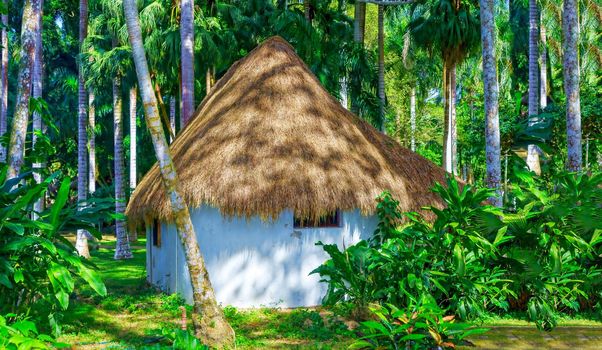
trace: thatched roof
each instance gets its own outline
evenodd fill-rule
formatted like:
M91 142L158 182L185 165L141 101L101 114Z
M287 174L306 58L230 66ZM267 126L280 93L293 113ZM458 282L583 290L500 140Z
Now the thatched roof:
M194 208L206 204L217 207L226 215L276 217L285 209L292 209L296 214L315 217L336 209L347 210L358 208L365 214L374 213L377 195L388 189L405 210L418 210L422 206L441 203L430 190L435 181L444 182L445 173L443 169L405 148L344 108L327 92L289 44L281 38L275 37L266 41L230 68L199 106L193 118L170 147L179 178L179 188L189 206ZM170 220L170 204L163 187L157 165L155 164L142 180L132 196L126 212L132 226L153 219Z

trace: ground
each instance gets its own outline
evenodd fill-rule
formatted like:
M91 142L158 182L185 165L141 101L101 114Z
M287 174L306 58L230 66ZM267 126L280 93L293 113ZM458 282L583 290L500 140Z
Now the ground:
M102 241L100 249L92 252L92 260L98 267L102 274L108 290L108 297L94 296L90 290L84 288L74 295L70 308L63 320L63 334L59 340L71 344L78 349L133 349L156 348L163 340L163 334L181 326L181 301L177 296L168 296L154 289L145 283L145 241L141 240L133 244L134 260L113 261L113 240ZM238 349L345 349L352 341L351 333L347 328L350 324L321 309L291 309L268 308L241 310L231 307L225 307L225 313L235 330ZM487 320L482 326L492 329L487 333L472 340L478 349L602 349L602 323L590 320L566 320L552 332L541 332L525 321L510 318Z

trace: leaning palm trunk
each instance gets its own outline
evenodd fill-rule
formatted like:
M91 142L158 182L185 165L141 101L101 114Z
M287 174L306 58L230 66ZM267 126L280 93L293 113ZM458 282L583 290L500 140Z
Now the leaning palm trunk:
M8 14L2 14L1 17L2 26L1 33L1 56L0 79L0 136L3 136L7 131L7 116L8 94L8 37L7 33L8 23ZM4 145L0 145L0 162L6 162L6 148ZM7 1L2 2L8 7Z
M204 343L216 347L230 346L234 344L234 333L224 316L216 301L214 291L210 281L203 257L202 257L187 206L177 188L177 174L171 157L163 130L159 114L157 101L153 91L150 76L144 51L136 4L135 0L124 0L124 8L127 26L139 83L139 87L145 111L146 120L154 146L166 194L170 199L173 219L180 239L184 248L186 260L193 292L194 308L193 320L197 335Z
M125 209L124 172L123 128L122 111L121 82L119 76L113 79L113 104L114 126L114 176L115 204L116 214L121 216L124 215ZM116 218L115 225L116 245L114 259L128 259L133 257L131 251L124 219Z
M12 129L9 143L8 158L9 167L7 173L7 178L12 178L18 176L24 161L25 148L25 144L29 115L29 104L31 96L33 65L36 37L39 30L39 18L41 14L41 0L26 0L24 6L23 11L21 35L21 44L16 103L14 115L12 123Z
M538 23L538 13L537 0L529 0L529 49L528 66L529 70L528 105L528 110L529 126L533 125L537 120L539 102L538 97L539 92L538 83L539 74L538 61L539 50L538 41L539 36ZM528 145L527 154L527 164L530 170L539 175L541 172L539 156L539 152L536 145Z
M564 0L563 23L563 39L564 54L563 58L564 86L566 101L567 148L568 152L567 157L567 169L571 171L580 171L582 164L582 154L580 96L579 57L578 53L579 33L578 0Z
M83 205L87 199L87 192L88 190L86 181L88 176L87 169L87 127L86 105L88 104L84 81L83 68L80 60L78 60L78 163L77 186L78 204ZM79 36L80 52L87 34L88 12L88 4L87 0L80 0L79 27ZM86 258L90 257L88 245L88 233L83 230L78 230L76 236L76 248L79 254Z
M386 132L385 110L385 93L384 50L384 5L379 4L378 7L378 84L379 106L380 131L384 133Z
M194 25L193 21L194 17L193 0L181 0L181 21L180 25L181 43L181 70L182 74L181 83L182 90L181 111L181 126L187 125L194 111L194 53L193 49L194 41Z
M33 66L32 89L32 97L37 99L42 97L43 77L42 29L43 0L41 0L39 21L38 25L39 29L36 35L35 49ZM32 148L35 149L38 139L38 134L42 133L42 117L38 111L34 111L32 118L32 127L33 131L32 140ZM42 179L41 168L42 170L42 163L38 160L32 164L33 172L34 170L33 176L36 183L41 183ZM33 212L34 210L34 218L37 218L37 213L40 213L44 207L44 195L34 203Z
M502 207L501 178L501 153L499 119L499 111L498 98L499 94L497 76L495 45L495 31L494 0L480 0L481 36L482 40L483 70L485 119L486 165L486 177L485 181L488 188L492 189L496 192L496 196L491 199L492 204L498 207Z

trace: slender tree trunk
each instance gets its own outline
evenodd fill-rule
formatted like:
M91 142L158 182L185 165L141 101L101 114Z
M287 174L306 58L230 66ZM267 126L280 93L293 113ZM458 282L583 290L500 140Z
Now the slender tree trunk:
M129 106L130 140L130 149L129 172L129 182L130 192L133 192L137 185L137 141L136 118L137 89L135 86L130 89L129 94Z
M543 111L547 106L548 87L547 86L547 38L546 29L543 24L543 20L540 20L540 41L541 39L540 57L540 107Z
M124 215L125 209L124 172L123 126L122 113L121 81L120 77L115 77L113 81L113 104L114 126L114 173L115 206L117 215ZM125 225L125 221L121 219L116 219L115 224L116 245L114 259L128 259L133 257L131 251L129 243L129 239Z
M304 15L306 20L311 24L310 4L309 0L301 0L303 1Z
M410 115L411 137L411 150L415 152L416 150L416 95L416 90L415 86L412 86L410 93Z
M88 187L86 182L88 174L87 169L87 119L86 106L88 102L86 91L82 65L81 60L78 59L78 163L77 186L78 203L83 206L87 198ZM88 0L80 0L79 27L79 42L80 54L82 49L83 43L87 35L88 25ZM78 230L76 236L76 248L79 254L86 258L90 257L88 245L88 240L89 234L83 230Z
M566 99L567 148L568 149L567 168L570 171L581 171L582 163L582 141L580 100L579 51L578 53L579 33L578 0L564 0L563 11L563 48L564 53L563 57L564 87Z
M94 193L96 189L96 169L95 146L95 93L91 88L88 92L88 143L89 155L88 178L88 189L90 194Z
M442 165L449 173L451 166L448 166L448 158L450 153L450 149L448 141L449 137L449 116L450 118L449 109L449 77L449 63L444 62L443 67L443 72L442 91L443 89L442 103L444 107L443 135L442 150L443 148L442 157Z
M2 26L1 33L1 56L0 79L0 136L4 135L7 131L7 117L8 95L8 59L9 55L8 50L8 37L7 33L8 23L8 14L2 14L1 17ZM7 150L4 145L0 145L0 162L6 162L6 154ZM5 0L3 2L8 10L8 2Z
M41 0L26 0L24 6L23 11L21 35L21 46L15 111L12 123L12 129L9 143L8 158L8 167L7 178L13 178L18 176L24 161L25 145L29 114L29 105L31 94L33 69L33 65L36 37L39 30L39 18L41 10Z
M378 84L379 106L380 132L386 133L385 106L385 84L384 57L384 5L379 4L378 7Z
M133 193L137 185L137 128L136 121L137 99L137 89L134 85L129 92L129 116L130 138L130 148L129 171L129 183L130 193ZM134 242L138 240L138 235L137 228L132 228L129 233L129 241Z
M32 97L37 99L42 97L43 81L43 62L42 29L43 7L44 1L40 0L40 16L38 16L38 25L39 29L36 34L35 50L33 66L32 87ZM35 149L38 139L38 134L42 132L42 118L39 112L34 111L32 118L32 128L33 132L32 139L32 148ZM38 184L41 183L42 179L41 168L42 170L42 162L37 161L32 164L34 181ZM34 213L33 217L38 218L36 213L40 213L44 208L44 198L43 196L35 202L33 207Z
M539 70L538 63L539 47L538 43L539 33L538 27L539 17L538 13L537 0L529 0L529 60L528 64L529 70L528 107L529 126L536 123L539 112L538 108L539 104L538 96L539 92ZM539 175L541 172L538 149L536 145L528 145L527 162L529 169Z
M349 104L348 97L348 89L347 78L348 77L344 76L340 78L340 101L342 106L346 109L350 108L349 107L348 102Z
M457 138L456 110L456 64L454 63L450 70L450 85L449 104L450 112L449 123L449 131L450 155L447 160L450 161L451 170L450 172L455 175L457 174L458 165Z
M176 120L176 99L174 96L170 96L170 111L169 116L170 126L173 132L173 134L175 134ZM174 138L172 134L170 132L170 144L173 142Z
M184 248L188 270L193 291L194 309L193 320L197 335L203 343L215 347L233 346L234 342L234 333L224 316L216 301L215 296L203 258L201 254L189 213L187 205L178 190L177 182L177 175L163 130L158 110L158 104L154 94L143 46L137 11L136 0L124 0L124 6L125 16L143 103L145 109L146 123L149 129L158 161L164 187L171 203L172 215L174 219L179 237Z
M194 53L193 49L194 45L193 0L181 0L181 21L180 25L181 43L181 65L182 75L181 80L182 94L181 121L182 126L187 125L194 111Z
M366 4L367 3L356 1L355 5L354 20L354 41L363 45L364 41L365 26Z
M498 207L502 207L501 178L501 151L499 121L499 108L498 101L499 91L497 79L497 74L495 44L495 23L494 0L480 0L481 35L482 41L483 69L485 116L486 168L486 177L485 182L488 188L495 190L496 196L491 199L492 204Z
M207 68L206 75L205 74L206 86L206 94L207 96L210 92L211 88L211 72L210 68Z

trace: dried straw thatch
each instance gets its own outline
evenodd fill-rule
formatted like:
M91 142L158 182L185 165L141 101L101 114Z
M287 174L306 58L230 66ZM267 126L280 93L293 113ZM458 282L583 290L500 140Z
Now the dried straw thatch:
M329 211L359 208L364 214L374 213L377 195L388 189L405 210L416 210L425 205L440 204L439 199L429 191L435 181L444 182L445 170L418 155L406 149L347 110L325 90L289 44L281 38L275 37L266 41L230 68L200 105L191 121L170 147L179 178L179 189L190 207L198 207L204 204L215 206L227 215L274 217L286 209L292 209L296 214L314 218ZM131 198L127 210L130 226L153 219L170 220L170 203L164 191L157 164L145 176Z

